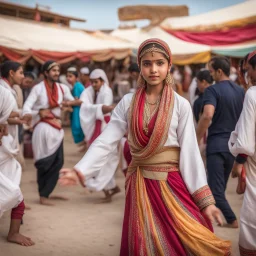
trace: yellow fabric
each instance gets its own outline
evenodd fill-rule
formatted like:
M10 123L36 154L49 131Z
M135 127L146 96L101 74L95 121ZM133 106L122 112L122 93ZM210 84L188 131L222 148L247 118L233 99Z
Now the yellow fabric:
M200 63L207 63L211 58L211 52L209 51L205 52L203 52L198 54L192 55L174 55L173 58L173 63L177 65L197 64Z
M158 237L158 233L156 229L155 222L153 216L153 211L152 211L150 202L147 194L146 187L144 181L144 179L138 167L137 170L137 175L136 192L138 209L139 217L140 224L144 233L143 237L147 239L148 244L152 245L152 247L156 247L153 249L158 252L158 255L166 255L163 248L162 247L160 241L160 239L154 239L153 241L152 237L147 231L153 233L153 237ZM151 255L151 251L149 247L148 246L146 247L147 251L147 255ZM147 225L147 227L144 226Z
M224 23L219 25L219 28L223 28L223 26L226 27L240 27L245 26L249 24L252 24L256 22L256 16L252 16L254 17L250 17L242 19L235 20Z
M187 213L176 200L165 181L159 181L161 192L161 194L166 206L174 221L174 227L183 245L192 255L203 256L207 255L222 256L230 255L231 243L220 239L208 229L197 221L191 217ZM147 246L143 249L147 251L147 255L151 255L153 251L157 252L157 255L168 255L168 253L164 247L164 240L162 240L161 233L157 227L156 221L148 195L144 179L139 167L137 167L136 180L136 201L138 212L138 226L142 233L142 237L144 241L140 241Z
M143 177L146 178L154 180L167 180L168 174L167 172L157 172L151 171L141 170Z
M106 61L113 58L118 60L123 59L132 54L132 50L130 49L124 49L121 51L113 50L103 51L99 52L101 53L96 53L92 55L92 60L100 62Z
M211 31L227 29L234 27L242 27L247 25L252 24L256 22L256 16L252 16L247 18L234 20L226 22L216 24L206 25L201 25L190 27L185 27L181 29L179 28L166 27L168 29L172 29L173 31L178 30L196 32ZM164 27L166 26L162 26Z
M176 227L175 229L178 235L185 247L189 249L194 255L201 256L209 255L220 256L227 255L231 248L231 243L220 239L213 233L194 219L187 214L178 203L170 192L167 183L163 181L159 181L162 193L162 196L165 201L165 203L169 210L172 214L175 221Z
M176 147L164 147L162 151L156 154L149 158L142 161L137 161L133 159L131 165L133 165L133 164L141 166L154 165L158 166L158 164L173 163L179 163L180 153L180 148Z
M142 161L135 161L133 157L131 164L128 168L127 176L127 178L135 171L137 170L137 167L140 167L140 170L144 178L147 178L155 180L167 180L168 172L174 171L178 171L178 166L180 155L180 148L176 147L164 147L160 152L156 154L149 158Z

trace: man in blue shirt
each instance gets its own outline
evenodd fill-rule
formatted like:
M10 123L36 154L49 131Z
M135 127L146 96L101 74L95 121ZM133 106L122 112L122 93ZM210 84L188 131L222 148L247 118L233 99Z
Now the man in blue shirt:
M228 146L228 142L232 131L234 130L242 110L244 95L244 90L236 84L229 80L230 68L230 63L227 58L218 56L211 59L209 63L209 70L216 83L205 90L203 98L203 113L199 121L197 129L197 138L199 142L208 128L207 149L206 148L207 160L208 182L216 201L216 205L222 212L227 222L229 227L238 228L238 223L236 217L231 208L225 196L225 191L229 176L233 166L234 158L230 152Z

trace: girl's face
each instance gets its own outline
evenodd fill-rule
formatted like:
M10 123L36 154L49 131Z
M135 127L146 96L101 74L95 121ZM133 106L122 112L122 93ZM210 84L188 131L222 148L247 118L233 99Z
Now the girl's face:
M91 83L92 86L95 91L98 92L103 84L104 84L104 80L103 82L100 78L96 79L90 79Z
M11 70L10 73L10 77L11 81L10 81L13 85L15 84L20 85L22 84L22 80L24 79L23 67L21 66L16 70L18 71L15 71Z
M163 81L166 77L169 70L170 70L170 66L167 59L166 58L162 53L156 52L149 52L144 55L141 59L141 73L143 77L149 85L155 86L163 83Z
M69 72L68 72L66 77L69 84L73 86L76 82L77 80L76 76L73 74Z

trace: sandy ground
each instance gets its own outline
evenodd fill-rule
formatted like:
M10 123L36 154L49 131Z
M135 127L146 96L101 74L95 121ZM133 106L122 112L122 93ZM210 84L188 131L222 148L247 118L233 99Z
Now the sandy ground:
M4 215L0 220L0 256L60 256L113 256L118 255L120 246L122 224L124 204L124 178L121 172L116 173L117 182L122 189L122 192L115 196L112 203L106 204L99 204L98 201L103 196L103 192L91 193L79 186L70 188L65 188L57 186L53 194L63 195L69 197L70 201L56 201L56 205L52 207L43 206L38 203L38 198L36 178L36 172L32 161L30 159L26 161L26 170L23 174L21 187L24 195L25 201L32 209L25 212L24 219L24 224L21 229L22 233L32 238L37 244L32 247L23 247L15 244L7 243L6 237L9 227L9 212ZM65 167L72 167L82 156L73 143L69 129L65 133ZM216 234L222 238L231 240L233 245L233 255L239 255L238 250L238 229L232 229L215 227ZM230 179L227 191L227 196L234 210L238 217L242 201L242 197L235 194L236 180Z

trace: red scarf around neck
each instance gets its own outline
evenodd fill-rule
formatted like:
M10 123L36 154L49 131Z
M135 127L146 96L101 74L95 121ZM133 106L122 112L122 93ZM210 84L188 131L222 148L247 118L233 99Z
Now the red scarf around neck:
M59 106L58 99L58 88L56 83L54 81L52 88L50 88L50 87L47 80L45 78L44 82L47 94L49 105L51 109Z

